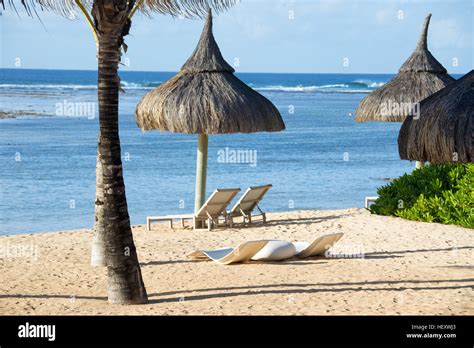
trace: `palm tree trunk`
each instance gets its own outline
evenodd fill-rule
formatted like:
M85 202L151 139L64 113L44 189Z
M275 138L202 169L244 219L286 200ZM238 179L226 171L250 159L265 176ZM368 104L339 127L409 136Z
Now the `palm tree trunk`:
M93 13L99 36L98 65L98 83L99 121L100 127L98 145L98 158L101 162L97 170L102 172L102 192L98 191L98 196L103 194L102 215L103 220L96 223L102 231L103 241L105 249L108 278L108 298L110 303L131 304L147 302L147 295L143 281L131 229L126 199L122 167L118 117L119 91L118 67L120 59L120 47L124 36L128 30L124 27L130 24L127 19L129 11L126 1L106 0L94 2ZM99 178L96 183L101 183Z
M94 229L92 242L91 255L91 266L106 266L106 256L104 234L104 216L103 179L103 175L101 162L99 150L97 151L96 172L96 197L95 204L94 225ZM100 140L100 134L99 137Z

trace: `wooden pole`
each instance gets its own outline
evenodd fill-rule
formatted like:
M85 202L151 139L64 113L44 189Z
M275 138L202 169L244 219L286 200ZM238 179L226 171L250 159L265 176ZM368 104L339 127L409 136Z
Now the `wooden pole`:
M199 134L198 137L197 163L196 172L195 200L195 205L194 210L196 214L205 202L206 186L207 165L208 149L208 134Z

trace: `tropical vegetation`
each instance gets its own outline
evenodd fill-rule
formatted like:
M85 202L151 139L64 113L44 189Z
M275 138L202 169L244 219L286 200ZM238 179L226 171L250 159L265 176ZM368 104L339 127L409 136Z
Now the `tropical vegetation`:
M378 189L378 198L375 203L370 206L369 210L373 213L383 215L391 215L415 221L436 222L446 224L454 224L469 228L474 228L474 164L432 164L423 167L401 177Z

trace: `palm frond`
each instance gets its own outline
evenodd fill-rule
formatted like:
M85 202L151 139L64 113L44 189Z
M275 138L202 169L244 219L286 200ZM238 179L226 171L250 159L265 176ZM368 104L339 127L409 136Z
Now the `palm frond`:
M207 11L210 7L217 12L221 12L231 7L240 2L240 0L143 0L139 5L138 11L147 14L154 12L176 16L181 16L191 18L196 17L203 18L207 15ZM74 0L0 0L0 4L5 8L5 3L8 3L10 7L16 10L17 5L23 6L29 15L33 15L37 8L44 10L53 11L58 14L69 18L79 10ZM82 5L86 8L90 9L95 0L81 0Z

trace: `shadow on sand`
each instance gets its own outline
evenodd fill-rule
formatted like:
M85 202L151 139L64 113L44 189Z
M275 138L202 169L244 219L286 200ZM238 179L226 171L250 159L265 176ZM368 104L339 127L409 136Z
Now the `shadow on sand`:
M271 294L285 294L287 295L294 294L328 293L349 292L380 291L400 291L411 290L413 291L467 289L474 289L474 278L466 279L417 280L389 280L354 282L344 282L328 283L324 282L311 284L276 284L212 288L208 288L156 293L152 293L148 295L150 304L157 303L169 303L185 301L195 301L222 298ZM64 295L56 294L52 295L40 294L1 294L0 299L7 298L22 298L65 299L71 299L71 295ZM75 299L94 300L102 300L106 301L108 297L78 296L74 296ZM439 283L472 283L464 285L442 285ZM209 294L191 295L185 295L198 292L207 293ZM404 286L389 287L388 285L400 285L405 284ZM385 285L385 287L372 287L375 285ZM168 297L173 295L177 297Z
M472 246L465 246L463 247L457 247L455 248L451 247L447 248L429 249L404 250L400 251L386 251L380 252L368 253L364 254L367 256L376 255L383 255L402 254L419 253L428 252L449 251L457 250L474 249L474 247Z
M425 290L442 290L465 289L474 289L474 278L468 279L430 280L415 280L395 281L391 280L356 282L324 283L306 284L276 284L252 286L200 289L186 291L168 292L150 294L149 298L174 295L180 295L177 297L168 297L148 300L151 303L168 303L183 301L183 297L185 301L207 300L208 299L271 294L298 294L352 292L375 291L401 291L410 290L414 291ZM220 293L185 296L183 294L195 292L210 292L225 291ZM407 284L407 286L391 287L364 287L364 285L395 285L398 284ZM449 286L450 285L433 286L440 283L471 283L473 284ZM410 287L409 284L414 285L425 284L425 286ZM283 287L291 289L277 289ZM241 291L234 292L234 290L247 290ZM330 287L328 288L322 288L321 286Z
M342 214L340 215L332 215L317 217L304 218L292 219L270 220L263 224L259 221L256 222L250 226L246 226L245 228L261 228L270 226L293 225L307 225L316 223L320 223L324 221L338 219L342 217L351 216L353 215L349 214ZM239 220L235 223L240 227L241 227Z

